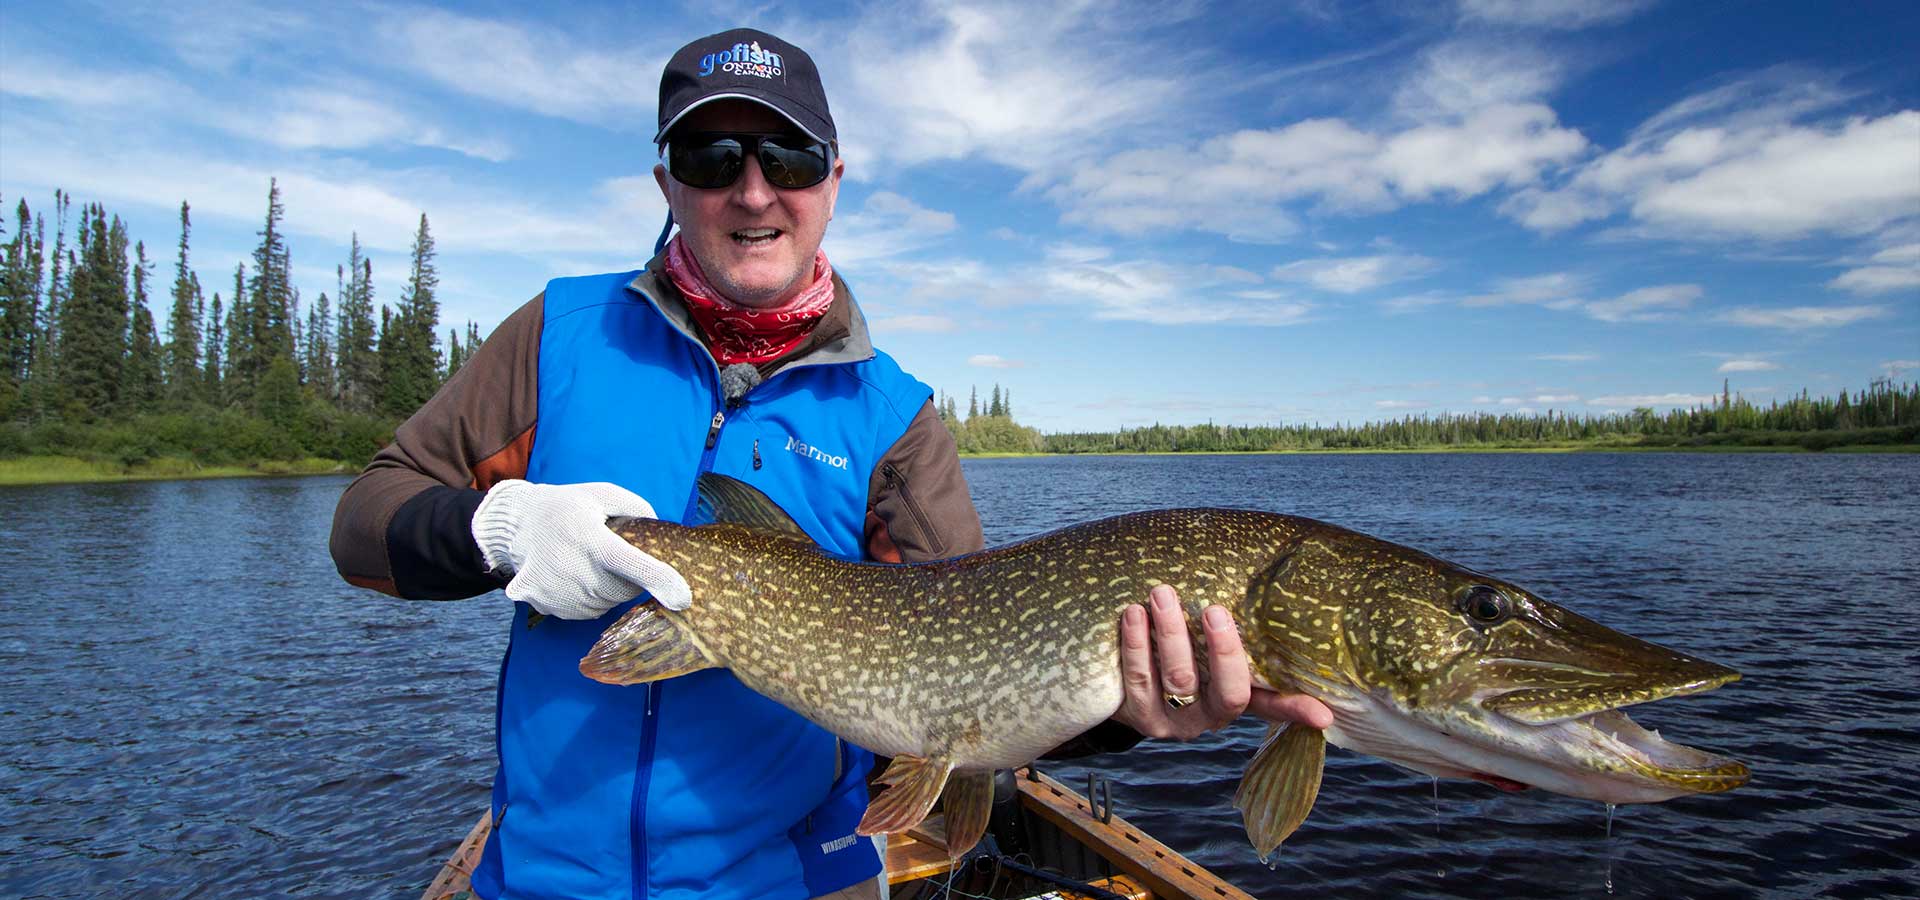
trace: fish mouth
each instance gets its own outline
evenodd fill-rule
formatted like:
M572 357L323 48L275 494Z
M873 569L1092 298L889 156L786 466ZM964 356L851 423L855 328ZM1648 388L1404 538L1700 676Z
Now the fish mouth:
M1710 691L1740 679L1742 675L1731 668L1674 653L1667 666L1655 673L1611 673L1558 662L1506 658L1486 661L1480 671L1490 682L1520 685L1483 698L1481 707L1526 725L1547 725L1569 721L1638 704Z
M1710 752L1665 741L1656 731L1643 728L1622 712L1616 709L1593 714L1574 721L1588 731L1589 746L1598 752L1594 764L1684 793L1719 793L1739 787L1749 781L1750 771L1743 763Z
M1622 707L1709 691L1739 679L1739 672L1710 662L1676 655L1675 664L1656 679L1641 675L1609 675L1560 664L1508 659L1493 661L1505 676L1531 684L1482 699L1481 708L1511 723L1506 730L1519 733L1518 743L1535 747L1542 761L1560 757L1549 787L1557 792L1612 803L1652 802L1686 794L1717 793L1737 788L1749 780L1750 770L1741 762L1707 751L1673 743L1630 719ZM1534 786L1523 779L1471 771L1467 776L1508 791Z

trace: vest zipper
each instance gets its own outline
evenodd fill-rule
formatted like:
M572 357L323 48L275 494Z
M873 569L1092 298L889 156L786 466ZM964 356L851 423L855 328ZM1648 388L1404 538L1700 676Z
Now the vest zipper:
M762 468L762 460L759 449L757 436L752 443L752 468L757 471Z
M716 410L710 424L710 428L707 434L705 442L705 449L710 451L715 448L718 435L725 421L724 411Z

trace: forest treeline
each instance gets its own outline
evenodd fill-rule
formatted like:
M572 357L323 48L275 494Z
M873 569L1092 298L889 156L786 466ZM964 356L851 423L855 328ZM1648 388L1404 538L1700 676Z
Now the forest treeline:
M1814 398L1805 390L1797 397L1760 406L1734 393L1724 380L1719 401L1661 412L1644 407L1623 413L1576 416L1553 410L1538 414L1446 413L1348 425L1159 425L1106 432L1043 433L1013 421L1009 394L996 384L984 408L973 388L965 416L960 414L954 397L941 393L935 405L963 453L1043 453L1250 452L1335 450L1499 449L1553 446L1644 447L1779 446L1817 450L1846 445L1920 443L1920 384L1876 379L1864 390Z
M168 460L178 469L320 459L359 466L391 438L394 427L436 391L483 342L473 322L440 338L436 249L423 212L396 300L391 305L377 298L373 267L353 233L346 259L336 263L336 289L305 302L291 278L292 259L277 182L269 182L257 248L210 292L191 263L191 208L182 201L170 286L157 281L157 263L117 217L95 202L74 213L71 195L56 190L49 216L18 200L11 222L0 216L0 459L33 456L68 457L127 468ZM1648 408L1603 415L1451 413L1340 425L1158 425L1114 431L1046 434L1016 421L1009 391L995 384L984 404L973 388L963 415L955 396L940 393L936 408L962 453L1203 452L1455 448L1772 445L1818 449L1851 444L1920 443L1920 385L1882 379L1857 392L1755 404L1723 387L1717 402L1661 412Z
M252 256L210 292L191 263L191 208L184 200L170 286L160 284L144 241L133 240L122 220L97 203L81 205L75 218L70 194L56 190L50 217L19 199L11 222L0 221L0 457L52 454L133 465L159 458L183 458L202 466L316 458L361 464L389 439L395 424L430 397L482 342L473 323L439 342L436 253L427 217L421 214L406 273L394 304L377 301L372 263L353 234L347 259L336 264L337 288L306 303L291 280L292 259L277 182L269 182L263 223Z
M1536 414L1444 413L1357 424L1256 426L1154 426L1110 432L1076 432L1044 435L1041 450L1051 453L1122 452L1204 452L1456 448L1498 449L1543 446L1645 447L1792 446L1816 450L1845 445L1915 443L1920 440L1920 384L1877 379L1863 390L1816 397L1803 390L1798 397L1761 406L1731 392L1724 381L1718 401L1660 412L1643 407L1628 412L1577 416L1554 410Z

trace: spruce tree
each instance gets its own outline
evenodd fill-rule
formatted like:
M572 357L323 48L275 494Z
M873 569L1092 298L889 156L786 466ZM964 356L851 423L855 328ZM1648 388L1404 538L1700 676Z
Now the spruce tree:
M80 226L78 259L70 277L69 296L65 301L60 324L60 360L59 413L66 418L86 421L117 409L127 352L128 310L125 229L117 217L109 224L103 207L96 203L84 208Z
M209 324L201 380L201 398L214 405L221 405L225 400L223 380L224 368L225 330L223 304L220 294L216 292L213 298L211 313L206 320Z
M129 349L123 372L122 409L130 415L153 411L161 398L163 383L163 359L152 313L148 303L147 285L153 268L145 255L144 242L136 243L136 261L133 268L133 282L132 313L128 343Z
M447 357L447 368L445 374L445 379L451 379L464 362L464 350L461 344L459 330L450 328Z
M999 417L1004 414L1001 399L1000 388L996 382L991 389L991 397L988 412L989 417Z
M259 234L262 240L253 253L254 266L251 281L245 285L247 342L246 352L231 359L242 388L250 393L274 358L294 359L292 295L288 272L291 258L281 228L284 212L277 186L277 179L271 179L266 220Z
M171 294L172 301L167 324L168 337L164 352L166 391L169 402L176 407L187 405L201 396L201 320L203 301L197 276L189 266L190 207L184 200L180 209L180 234L176 263L176 275Z
M977 386L970 386L970 394L969 407L967 417L970 420L979 415L979 408L977 396Z
M442 369L437 346L438 309L434 243L427 218L423 212L413 244L408 282L403 289L398 308L383 326L385 333L380 355L383 372L383 410L393 416L408 416L426 402L438 388Z
M71 197L62 190L55 190L56 241L50 264L51 268L45 292L45 301L40 314L40 329L30 364L23 405L29 417L36 418L56 412L59 393L59 346L60 324L66 299L70 290L70 274L75 259L64 243Z
M356 233L353 237L346 271L348 278L340 296L335 353L339 396L342 408L355 413L371 413L377 394L378 362L375 356L376 327L372 315L373 292L370 261L363 258Z
M251 401L254 382L248 374L253 368L252 315L249 310L250 304L246 291L245 263L236 263L233 290L230 297L225 319L226 342L222 372L223 400L230 404L245 404Z
M43 270L44 222L35 220L23 198L17 205L15 234L4 248L4 258L0 260L0 419L10 418L20 409L40 332L40 310Z
M337 377L334 370L332 342L333 324L333 313L328 295L322 292L309 312L306 329L308 345L307 365L309 386L316 396L331 403L335 400L337 389Z

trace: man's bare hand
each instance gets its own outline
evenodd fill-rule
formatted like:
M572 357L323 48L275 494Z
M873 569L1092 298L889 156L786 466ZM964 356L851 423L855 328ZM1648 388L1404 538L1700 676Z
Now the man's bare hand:
M1225 608L1211 605L1203 613L1209 681L1201 685L1185 614L1173 589L1162 584L1151 591L1148 607L1130 606L1122 617L1120 643L1124 698L1114 718L1147 737L1187 740L1224 726L1246 712L1274 722L1324 728L1334 723L1331 711L1319 701L1304 695L1286 695L1252 686L1248 660L1236 627ZM1190 697L1197 701L1177 707L1173 703Z

